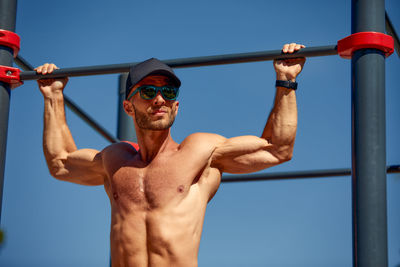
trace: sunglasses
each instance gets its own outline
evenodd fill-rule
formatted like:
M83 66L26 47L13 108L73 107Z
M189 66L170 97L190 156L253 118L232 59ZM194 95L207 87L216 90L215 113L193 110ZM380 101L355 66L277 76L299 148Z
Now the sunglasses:
M159 92L161 92L162 97L166 100L175 100L178 96L179 92L179 88L177 88L170 86L164 86L160 87L149 85L144 85L137 88L136 89L128 98L128 100L139 91L141 98L148 100L154 99L158 93Z

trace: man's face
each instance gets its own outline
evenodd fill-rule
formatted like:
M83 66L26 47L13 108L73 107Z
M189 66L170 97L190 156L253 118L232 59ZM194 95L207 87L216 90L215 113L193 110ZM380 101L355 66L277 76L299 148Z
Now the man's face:
M157 93L156 97L150 100L142 99L139 92L138 92L129 99L124 101L124 108L128 115L133 116L139 129L152 130L165 130L171 127L177 114L179 103L178 101L166 100L163 98L160 92ZM146 77L137 84L131 89L132 93L137 88L143 85L151 85L160 87L162 86L171 85L168 77L159 75L152 75Z

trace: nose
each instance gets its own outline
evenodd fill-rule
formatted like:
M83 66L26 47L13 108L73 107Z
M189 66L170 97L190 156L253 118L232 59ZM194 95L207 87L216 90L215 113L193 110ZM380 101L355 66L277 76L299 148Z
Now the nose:
M158 91L156 96L153 100L153 105L155 105L159 106L165 104L166 101L165 100L162 96L160 91Z

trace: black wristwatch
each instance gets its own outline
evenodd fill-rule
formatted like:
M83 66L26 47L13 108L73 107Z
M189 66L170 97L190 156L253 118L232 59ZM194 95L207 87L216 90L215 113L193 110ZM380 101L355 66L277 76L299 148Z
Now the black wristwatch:
M282 87L295 90L297 89L297 84L298 86L297 82L286 81L282 80L276 80L276 82L275 86L277 87L279 87L277 86Z

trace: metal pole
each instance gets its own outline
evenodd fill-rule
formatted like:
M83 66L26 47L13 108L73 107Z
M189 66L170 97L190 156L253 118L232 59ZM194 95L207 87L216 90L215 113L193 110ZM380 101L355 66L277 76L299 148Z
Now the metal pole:
M374 49L362 49L355 52L352 59L352 183L353 205L353 266L383 267L388 265L387 242L386 174L385 106L385 58L382 51ZM352 0L352 33L371 31L384 32L385 28L385 11L384 0Z
M123 102L125 99L125 91L126 81L128 74L124 73L119 75L118 86L118 111L117 134L117 139L127 141L137 142L136 134L133 122L131 117L126 114L123 108ZM112 265L111 252L110 255L109 266L111 267Z
M8 126L9 111L10 95L10 88L9 84L4 83L0 81L0 220L1 222L2 199L3 194L4 176L5 165L6 149ZM6 30L10 31L15 32L16 13L17 4L17 0L0 0L0 29ZM13 62L13 53L12 49L8 47L0 46L0 65L7 66L12 66Z
M127 141L137 142L136 134L132 120L125 112L123 108L123 102L125 99L125 89L126 81L128 74L124 73L119 75L118 86L118 110L117 133L117 139ZM109 266L111 267L112 265L111 253L110 252Z
M312 57L323 56L336 55L337 53L336 45L331 45L329 46L311 47L305 48L298 52L293 54L282 54L280 50L263 51L257 52L233 54L229 54L212 56L197 57L178 59L164 60L162 61L173 68L183 68L204 66L230 64L238 63L264 61L272 60L278 58ZM66 76L72 77L77 76L82 76L106 74L111 74L129 72L130 67L138 63L135 62L129 63L105 65L92 66L69 68L55 70L52 74L40 75L33 71L22 72L20 75L20 80L35 80L43 78L52 78Z
M351 169L347 168L340 169L314 170L299 171L285 172L277 172L257 174L226 175L228 176L223 175L221 182L224 183L240 182L267 181L271 180L294 179L302 179L317 178L332 177L347 176L351 175ZM387 173L400 173L400 165L392 165L387 167Z
M128 141L137 142L136 134L133 122L131 117L128 116L125 112L123 108L123 102L125 99L125 90L126 80L128 75L126 73L119 75L119 88L118 93L119 97L118 106L118 118L117 135L118 139Z

